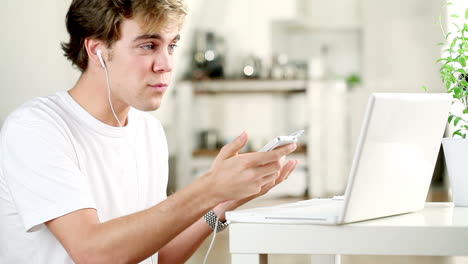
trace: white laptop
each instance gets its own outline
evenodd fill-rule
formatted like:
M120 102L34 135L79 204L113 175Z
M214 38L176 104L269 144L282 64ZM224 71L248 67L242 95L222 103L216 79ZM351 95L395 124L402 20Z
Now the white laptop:
M262 223L309 224L341 224L366 220L417 211L424 207L436 161L443 136L452 100L452 95L445 93L375 93L370 96L361 131L344 195L326 199L314 199L274 206L226 212L227 220L233 222ZM310 150L313 155L313 145Z

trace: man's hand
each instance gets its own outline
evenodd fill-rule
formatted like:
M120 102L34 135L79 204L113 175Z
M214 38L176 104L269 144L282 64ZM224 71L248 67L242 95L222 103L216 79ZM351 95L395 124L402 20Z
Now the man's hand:
M291 160L289 161L283 165L279 173L276 173L274 179L263 186L262 187L259 193L250 197L247 197L243 203L238 205L239 206L257 197L264 195L274 187L282 182L287 179L292 172L297 167L298 161L296 160Z
M266 184L261 188L260 192L254 195L238 200L233 200L224 202L218 205L214 210L216 212L220 215L220 219L225 222L225 212L234 210L250 201L267 193L274 187L282 182L287 179L292 172L297 167L298 161L296 160L291 160L284 164L277 178Z
M212 177L213 183L219 190L229 202L223 203L225 208L231 210L253 199L266 193L272 188L286 179L297 165L297 161L290 161L283 165L281 164L284 157L292 152L296 149L296 144L290 144L268 152L256 152L240 154L238 152L247 144L248 136L244 131L237 139L223 147L214 162L206 177Z

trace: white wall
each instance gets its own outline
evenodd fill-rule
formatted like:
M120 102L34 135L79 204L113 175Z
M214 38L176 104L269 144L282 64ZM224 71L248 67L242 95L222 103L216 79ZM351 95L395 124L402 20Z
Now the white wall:
M409 0L378 1L372 0L362 0L364 39L364 83L371 91L396 92L422 92L421 86L426 85L432 93L443 91L438 72L438 67L435 62L440 56L440 46L435 45L443 40L443 35L437 23L439 14L443 11L443 1Z
M4 120L8 113L27 100L37 96L46 95L56 91L70 89L79 74L62 55L60 42L68 39L65 26L65 16L70 0L27 1L19 0L17 1L2 1L2 14L0 18L0 35L2 39L0 43L0 125Z
M297 7L298 15L301 19L305 20L310 24L316 27L332 29L355 28L361 26L362 12L360 5L361 0L329 0L325 1L321 0L297 0Z

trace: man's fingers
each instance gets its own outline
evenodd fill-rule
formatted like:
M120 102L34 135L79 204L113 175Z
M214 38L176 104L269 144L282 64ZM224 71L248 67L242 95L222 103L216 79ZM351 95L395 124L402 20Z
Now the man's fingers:
M275 161L282 159L280 158L287 155L291 153L296 149L297 145L293 143L278 148L268 152L266 152L248 153L253 156L250 161L250 166L257 166L269 163Z
M264 186L269 184L273 185L270 188L273 186L274 186L275 180L277 177L278 179L279 174L280 173L276 172L265 176L260 179L260 185Z
M296 161L288 161L283 167L279 173L277 171L276 173L265 176L262 178L261 183L262 187L260 193L257 194L259 195L263 195L286 179L287 179L290 174L296 167L298 163L297 159Z
M225 160L233 156L237 155L240 150L244 147L245 147L248 141L248 137L247 132L243 131L240 136L228 144L224 146L223 147L220 151L216 158L216 161L221 160Z
M281 164L277 161L276 161L254 168L252 168L256 177L265 177L268 175L273 174L279 172L281 168Z
M283 180L287 179L292 172L294 171L297 166L297 164L300 162L297 160L295 160L293 164L289 168L285 168L284 172L284 176ZM282 172L283 174L283 171Z
M289 175L294 169L297 163L297 161L291 160L284 165L280 172L280 175L276 181L276 184L278 184L286 179Z

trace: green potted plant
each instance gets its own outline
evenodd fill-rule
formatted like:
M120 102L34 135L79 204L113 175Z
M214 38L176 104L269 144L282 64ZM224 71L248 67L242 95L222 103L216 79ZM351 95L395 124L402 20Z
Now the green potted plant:
M461 23L453 23L456 29L451 32L444 33L446 43L439 43L439 45L448 45L448 48L443 51L443 57L437 61L442 63L440 70L440 75L445 86L447 92L452 94L453 98L453 102L451 111L449 115L448 122L450 126L454 130L451 134L451 138L444 138L442 142L451 186L453 201L456 206L468 206L468 171L466 171L466 162L468 159L468 139L466 138L468 130L468 70L467 66L468 58L468 9L465 10L463 19L457 15L451 15L452 18L459 19Z

